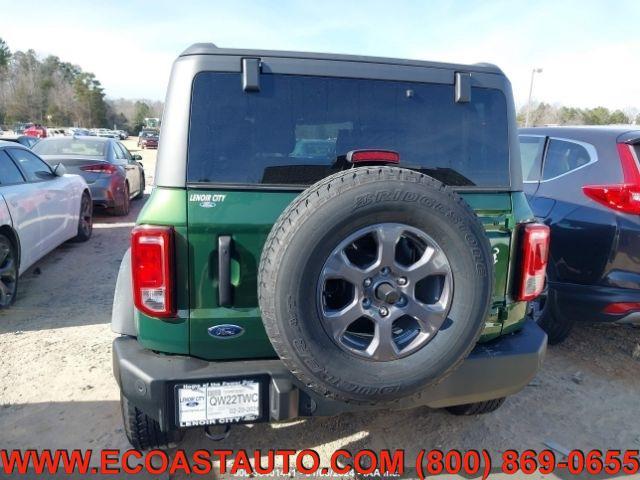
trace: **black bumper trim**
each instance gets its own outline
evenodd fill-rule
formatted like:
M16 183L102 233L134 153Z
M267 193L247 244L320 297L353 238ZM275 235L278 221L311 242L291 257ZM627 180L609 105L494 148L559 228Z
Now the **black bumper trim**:
M121 336L113 341L113 362L114 374L123 394L130 402L150 416L158 420L163 431L175 429L176 425L173 387L176 383L203 382L208 380L238 377L253 377L266 375L270 378L268 411L271 420L283 420L306 416L327 416L349 411L386 408L403 409L426 405L433 408L438 408L499 398L516 393L528 384L541 366L546 350L547 339L545 333L533 322L527 320L521 330L486 344L478 344L467 359L450 375L437 385L426 389L419 394L395 402L391 405L357 405L325 398L309 390L296 379L278 359L222 362L218 361L211 362L191 357L159 354L143 348L134 337Z
M557 306L562 313L581 322L624 322L629 313L619 314L609 314L603 313L604 308L613 303L640 303L640 290L597 285L584 285L557 283L550 283L548 287L556 292Z

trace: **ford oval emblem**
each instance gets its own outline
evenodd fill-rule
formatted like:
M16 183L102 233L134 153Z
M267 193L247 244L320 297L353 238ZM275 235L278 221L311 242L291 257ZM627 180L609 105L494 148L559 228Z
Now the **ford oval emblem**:
M235 338L243 334L245 330L241 327L237 325L229 324L223 324L221 325L216 325L208 328L208 333L213 337L221 339L228 339Z

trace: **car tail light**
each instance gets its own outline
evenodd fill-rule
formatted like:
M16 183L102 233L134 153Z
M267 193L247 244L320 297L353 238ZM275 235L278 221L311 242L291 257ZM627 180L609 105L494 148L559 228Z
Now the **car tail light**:
M389 163L398 164L401 160L398 152L387 150L354 150L348 152L346 156L347 161L354 164L359 163Z
M107 163L100 163L98 164L94 164L82 166L80 168L82 171L96 173L103 173L112 174L117 171L117 166Z
M618 303L612 303L608 305L603 309L603 313L608 314L625 314L630 313L634 311L640 311L640 302L620 302Z
M133 229L131 244L131 258L134 298L134 302L137 309L146 314L156 317L171 317L175 315L174 298L174 255L173 251L174 233L172 227L138 226Z
M622 167L624 179L624 183L611 185L591 185L583 187L583 191L588 197L609 208L625 213L636 214L640 214L640 168L638 164L638 160L634 154L632 145L622 143L617 145L619 155Z
M548 258L550 235L550 231L548 226L540 224L525 224L521 239L522 244L521 257L521 279L518 291L517 299L521 301L528 301L532 300L542 293L545 283L546 270Z

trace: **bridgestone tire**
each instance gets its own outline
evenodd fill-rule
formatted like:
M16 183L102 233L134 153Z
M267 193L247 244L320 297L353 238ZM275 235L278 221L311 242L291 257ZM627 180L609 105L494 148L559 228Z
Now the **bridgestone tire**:
M161 431L159 423L131 404L125 397L121 395L121 408L125 432L128 440L135 449L142 450L175 448L181 441L185 432L179 430L165 432Z
M259 303L266 331L276 352L294 375L311 389L327 397L355 403L387 403L419 392L439 382L458 367L474 347L486 321L493 290L493 260L488 239L480 221L462 198L433 178L409 170L389 167L361 167L337 173L315 184L300 195L281 215L269 234L261 257L258 282ZM451 266L454 289L450 309L444 324L428 343L410 355L390 361L372 361L358 357L340 347L323 327L316 294L324 262L340 242L359 229L384 222L401 223L425 232L441 246Z

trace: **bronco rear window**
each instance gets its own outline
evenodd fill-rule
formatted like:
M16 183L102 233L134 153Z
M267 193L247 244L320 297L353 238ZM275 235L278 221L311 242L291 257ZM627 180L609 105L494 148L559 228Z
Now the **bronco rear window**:
M348 151L358 149L386 149L400 152L400 166L422 172L453 186L504 187L509 185L509 155L506 99L500 90L472 88L471 103L455 103L453 85L358 79L269 74L261 74L259 92L244 92L239 73L202 72L196 76L193 87L188 154L187 180L192 183L294 185L308 185L346 167L345 156Z

